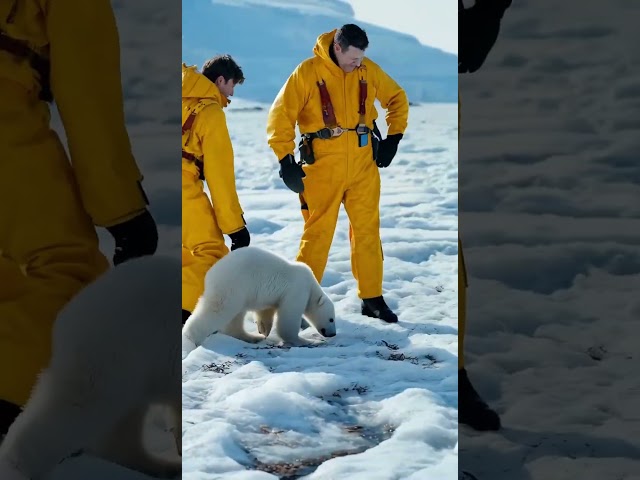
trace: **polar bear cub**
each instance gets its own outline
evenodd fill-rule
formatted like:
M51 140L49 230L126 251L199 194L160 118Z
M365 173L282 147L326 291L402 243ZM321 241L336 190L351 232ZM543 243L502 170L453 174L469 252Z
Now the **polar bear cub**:
M305 317L316 330L325 337L332 337L336 335L334 304L325 293L306 264L299 262L291 262L275 254L256 247L244 247L231 252L216 263L206 274L204 292L183 328L183 355L202 343L211 334L221 332L247 342L255 343L269 336L276 316L276 333L285 343L293 345L304 345L312 342L299 337L301 318ZM248 333L243 326L245 315L249 311L255 312L256 322L260 335Z
M173 478L181 474L181 465L181 369L178 353L181 322L179 318L181 262L177 259L157 256L133 259L110 270L79 292L59 314L53 328L51 363L42 372L24 409L10 428L0 446L0 478L44 479L58 463L83 451L154 477ZM162 459L152 454L144 445L145 417L153 405L165 405L171 409L176 424L173 430L177 459Z

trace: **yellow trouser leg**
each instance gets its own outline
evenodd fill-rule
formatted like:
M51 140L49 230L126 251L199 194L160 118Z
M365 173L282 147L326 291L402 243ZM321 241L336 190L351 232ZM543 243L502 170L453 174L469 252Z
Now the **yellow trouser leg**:
M380 178L378 168L374 162L368 158L361 162L362 168L345 193L344 202L345 208L350 221L351 260L352 272L358 283L358 297L363 298L374 298L382 295L383 271L383 258L380 234L379 208L380 190Z
M0 284L4 290L0 297L0 398L19 405L26 403L37 375L49 361L52 325L60 309L81 289L109 268L108 261L99 250L98 238L91 220L82 205L73 171L58 137L49 127L49 111L47 105L30 97L19 87L0 79L0 88L5 94L0 105L0 184L0 248L3 258L0 268Z
M304 179L305 191L300 197L302 205L307 205L308 211L303 209L302 213L305 223L298 254L296 260L307 264L312 270L318 282L321 282L326 265L338 218L343 192L342 182L336 181L332 174L332 170L326 167L325 162L318 162L313 165L305 167L306 178Z
M192 312L199 298L204 290L204 281L206 273L215 263L230 251L225 244L223 234L218 225L215 214L209 198L204 191L202 182L198 181L191 173L182 171L182 242L183 250L182 257L183 261L182 270L182 309Z

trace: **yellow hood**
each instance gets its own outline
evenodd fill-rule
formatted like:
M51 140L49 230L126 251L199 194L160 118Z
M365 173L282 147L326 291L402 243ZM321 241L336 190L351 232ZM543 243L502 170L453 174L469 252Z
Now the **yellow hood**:
M353 128L361 121L359 111L360 80L362 72L367 81L366 116L363 122L371 128L378 114L375 105L377 99L380 103L381 107L387 111L385 118L388 128L388 134L404 133L407 126L409 108L407 96L401 86L375 63L365 56L360 67L347 74L334 63L329 54L336 30L318 35L313 51L314 56L301 62L287 80L273 102L268 116L267 125L268 142L279 160L295 152L296 123L301 132L314 132L324 127L320 95L314 95L315 85L319 79L323 79L331 96L336 119L343 128ZM352 150L346 139L353 138L352 134L325 142L314 142L314 148L317 158L328 155L343 156ZM371 149L358 149L359 154L368 157L371 163Z
M320 58L324 61L331 72L337 74L342 74L343 72L341 68L335 63L331 57L330 52L331 45L333 44L334 39L337 29L335 29L330 32L324 33L318 36L313 51L314 55Z
M224 109L230 102L229 99L221 93L217 86L202 74L198 72L196 66L188 66L182 63L182 99L190 98L195 99L210 99L221 105Z

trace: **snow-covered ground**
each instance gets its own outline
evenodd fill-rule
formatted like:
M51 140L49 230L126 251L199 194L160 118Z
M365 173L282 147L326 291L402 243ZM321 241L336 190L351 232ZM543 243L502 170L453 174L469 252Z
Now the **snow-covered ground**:
M435 104L411 107L409 127L391 166L382 170L381 231L385 256L384 295L391 307L399 313L399 324L390 325L362 316L350 268L347 217L342 209L322 286L336 304L338 334L315 348L278 348L275 335L258 345L251 345L217 334L183 360L183 476L184 480L274 478L289 474L293 478L374 480L440 478L457 478L457 109L455 104ZM265 127L268 106L244 102L234 98L226 113L236 156L237 187L253 243L291 259L295 258L303 225L297 195L286 189L278 175L277 160L266 143ZM319 339L319 335L310 328L302 336ZM257 330L247 316L247 330Z
M487 400L502 414L504 431L482 435L460 429L460 464L483 480L640 479L640 381L637 376L640 305L637 293L640 288L640 140L638 71L640 52L637 36L638 2L617 0L606 3L593 1L515 0L505 16L501 36L482 71L460 78L462 111L460 172L461 232L470 277L467 352L469 373Z

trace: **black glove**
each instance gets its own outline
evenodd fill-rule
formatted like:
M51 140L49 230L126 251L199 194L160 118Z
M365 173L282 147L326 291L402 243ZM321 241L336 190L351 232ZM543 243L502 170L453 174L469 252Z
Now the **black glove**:
M280 169L279 174L288 188L296 193L302 193L304 190L304 185L302 179L306 176L301 165L296 162L293 154L289 154L280 160Z
M115 253L113 257L113 264L117 265L133 258L148 255L153 255L157 249L158 241L158 235L156 223L148 210L146 210L141 214L120 224L106 228L115 240Z
M250 242L250 234L246 227L238 231L228 235L231 240L231 246L230 250L232 251L240 248L249 246Z
M483 64L496 41L500 30L500 23L505 11L511 4L511 0L477 0L473 7L459 10L459 73L472 73L478 70Z
M396 134L392 135L388 135L383 141L382 139L379 144L377 156L376 163L378 167L384 168L388 167L393 159L397 152L399 142L403 138L403 134Z

